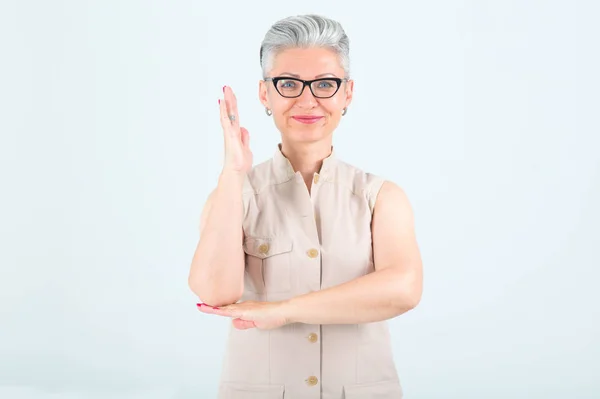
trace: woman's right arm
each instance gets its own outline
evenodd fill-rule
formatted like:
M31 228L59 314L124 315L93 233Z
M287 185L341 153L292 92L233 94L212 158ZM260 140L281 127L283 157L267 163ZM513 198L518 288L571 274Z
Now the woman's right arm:
M243 234L242 225L243 214L242 189L244 176L234 172L222 172L217 187L210 195L203 209L200 224L200 237L193 258L188 281L190 288L203 302L213 306L221 306L237 302L241 297L244 287L243 283L244 273L244 253L242 247Z
M224 91L224 101L220 101L220 113L224 136L225 150L225 163L216 188L209 196L203 208L200 225L200 237L193 258L188 279L189 288L205 303L216 307L236 303L241 298L244 288L244 274L245 262L243 248L243 230L242 226L244 211L242 191L246 175L252 166L252 154L249 147L249 132L239 125L239 118L236 97L228 86ZM229 115L235 116L234 121L230 120Z

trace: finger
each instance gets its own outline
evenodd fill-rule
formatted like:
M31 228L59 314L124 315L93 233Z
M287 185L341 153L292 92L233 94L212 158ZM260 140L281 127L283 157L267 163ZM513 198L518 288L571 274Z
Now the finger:
M250 138L248 130L242 127L240 128L241 132L241 140L244 147L248 148L249 146L249 142Z
M196 304L199 308L201 307L205 307L213 309L220 309L217 307L213 306L206 303L201 302Z
M256 328L255 322L243 320L238 318L232 320L232 322L233 326L237 329L243 330L251 328Z
M234 305L230 305L219 308L212 307L204 306L199 307L199 310L205 313L217 315L225 317L241 317L243 313L235 308L234 309Z
M225 308L227 308L228 307L222 308L215 307L202 303L198 303L197 305L197 309L203 313L212 314L223 316L230 316L231 311Z
M214 314L220 309L204 304L197 304L197 309L202 312L205 313Z
M231 87L225 85L224 91L225 100L227 108L227 114L229 119L229 115L233 115L235 118L235 120L229 123L236 127L239 127L239 117L237 105L237 99Z
M231 135L232 131L231 126L231 122L228 117L227 113L227 109L224 98L219 100L220 119L221 125L225 133Z
M230 129L232 136L237 136L240 134L239 129L239 118L237 114L237 106L235 98L230 87L224 86L224 94L225 114L226 118L222 120L226 127L228 126L235 128L231 130ZM232 121L230 117L234 117Z

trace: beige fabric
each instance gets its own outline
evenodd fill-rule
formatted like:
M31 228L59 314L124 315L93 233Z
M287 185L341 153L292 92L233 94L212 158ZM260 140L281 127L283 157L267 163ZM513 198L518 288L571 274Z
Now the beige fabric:
M382 178L362 171L337 159L333 151L314 178L310 195L300 173L295 173L278 146L273 158L253 167L248 174L243 193L245 211L243 225L245 234L244 249L246 254L245 291L241 300L275 301L338 285L374 271L370 224L375 200L383 182ZM402 391L393 360L387 322L356 325L313 325L296 323L272 330L238 330L232 327L229 335L219 389L219 399L370 399L402 398Z

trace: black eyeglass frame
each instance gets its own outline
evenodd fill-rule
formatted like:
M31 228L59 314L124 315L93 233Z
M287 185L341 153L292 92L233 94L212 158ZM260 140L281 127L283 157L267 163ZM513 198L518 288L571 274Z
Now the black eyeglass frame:
M347 78L327 77L311 80L303 80L298 78L282 76L270 78L271 77L264 78L264 82L272 81L274 86L276 90L282 97L287 98L297 98L301 96L306 86L308 86L312 94L316 98L323 99L332 98L339 91L342 82L347 82L350 80ZM337 87L335 91L332 95L326 97L320 96L315 95L312 89L312 83L321 81L334 81L337 83ZM293 80L302 83L302 88L299 94L295 96L290 96L284 95L278 90L277 83L281 80Z

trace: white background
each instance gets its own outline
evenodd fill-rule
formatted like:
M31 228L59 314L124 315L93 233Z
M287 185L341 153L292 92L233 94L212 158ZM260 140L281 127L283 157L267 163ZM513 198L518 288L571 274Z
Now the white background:
M597 398L600 394L599 304L600 252L600 184L598 3L591 1L395 1L342 2L224 1L4 1L0 2L0 274L0 397L9 399L134 398L215 398L228 320L198 313L186 279L197 241L200 210L220 171L223 150L217 103L223 85L231 85L238 95L242 124L249 129L256 163L273 155L280 135L258 101L259 44L272 23L291 14L319 13L341 21L350 39L355 99L333 138L339 158L394 181L406 190L414 208L425 271L424 295L420 307L390 322L397 365L407 398Z

